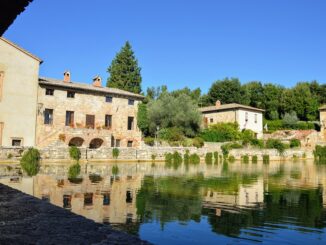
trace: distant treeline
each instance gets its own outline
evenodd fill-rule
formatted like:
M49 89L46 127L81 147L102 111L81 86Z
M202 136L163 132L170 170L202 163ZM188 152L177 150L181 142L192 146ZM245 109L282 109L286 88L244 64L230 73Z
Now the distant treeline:
M239 79L235 78L225 78L225 79L214 82L211 86L207 94L201 94L200 88L192 90L186 87L186 88L170 92L171 95L177 97L181 94L186 94L189 96L200 106L214 105L217 100L220 100L222 104L233 103L238 103L255 107L260 108L265 110L265 118L271 120L281 119L285 114L295 112L299 120L306 121L311 121L318 120L319 116L318 109L321 105L326 104L326 84L321 84L316 81L308 82L298 82L293 88L287 88L283 86L270 83L263 84L263 82L255 81L244 84L240 83ZM152 87L147 89L147 99L155 99L159 97L162 92L166 92L167 90L166 86L156 88Z

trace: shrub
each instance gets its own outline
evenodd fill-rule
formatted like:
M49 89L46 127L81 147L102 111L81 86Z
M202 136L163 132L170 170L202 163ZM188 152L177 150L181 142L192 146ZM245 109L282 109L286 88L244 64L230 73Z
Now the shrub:
M119 157L120 151L118 148L113 148L112 151L112 155L114 159L117 159Z
M119 169L117 165L114 165L112 168L112 174L114 175L118 175L119 173Z
M20 164L22 168L27 174L29 176L33 176L37 174L39 170L39 168L40 154L38 150L34 148L30 148L24 153L20 161Z
M78 163L74 164L69 167L68 176L69 179L76 179L80 173L81 169L80 165L81 164Z
M184 138L182 142L181 143L182 146L185 147L189 147L193 146L193 139L188 138Z
M201 137L205 140L203 141L212 142L224 142L229 141L238 140L240 136L239 127L237 123L216 123L218 124L211 125L208 129L204 129L202 133L201 132Z
M200 157L195 153L193 154L191 154L189 158L189 162L192 164L196 165L200 163Z
M258 158L257 155L253 155L255 156L252 156L252 163L256 164L258 162Z
M229 153L230 150L235 149L241 149L243 146L235 142L231 143L228 143L221 146L222 153L224 157L227 157Z
M284 118L283 116L282 122L285 127L294 128L298 121L298 118L296 112L292 111L291 113L285 113Z
M294 153L292 157L294 161L297 161L298 160L298 156L295 154Z
M11 153L10 152L7 156L8 160L9 159L13 158L13 154Z
M176 127L172 127L170 128L165 128L161 129L158 133L159 138L165 140L167 140L169 142L182 141L184 139L184 135L181 129Z
M193 140L193 144L192 142L193 146L194 146L198 148L200 148L204 146L204 139L200 137L195 137Z
M246 153L246 155L242 156L242 159L243 163L247 163L245 164L249 163L249 157Z
M172 153L166 153L165 156L165 163L168 164L172 164L172 162L173 158Z
M265 164L269 164L270 160L270 159L269 155L263 155L263 163Z
M276 149L279 153L281 155L282 155L287 147L287 145L286 145L279 140L277 139L268 139L266 143L266 148L272 149Z
M232 155L231 154L228 158L228 161L232 163L233 162L235 161L235 157Z
M240 139L242 140L242 145L247 145L252 142L253 139L255 139L254 132L251 130L246 129L242 131L240 135Z
M175 165L179 165L181 164L183 160L181 154L179 152L175 151L173 154L173 164Z
M154 146L155 142L155 139L152 137L145 137L144 139L144 143L149 146Z
M208 163L210 166L213 162L213 154L209 152L210 153L206 153L205 157L205 161L207 165Z
M80 148L78 148L75 146L71 146L69 149L69 153L70 157L76 161L78 163L81 157L81 153L79 149Z
M296 139L291 139L290 142L290 148L300 147L301 145L301 144L300 140Z
M256 147L260 148L260 149L264 148L264 141L259 139L253 139L250 141L250 145Z
M326 163L326 146L316 145L314 152L314 156L317 163Z
M152 161L155 161L156 159L156 154L152 154L151 157Z

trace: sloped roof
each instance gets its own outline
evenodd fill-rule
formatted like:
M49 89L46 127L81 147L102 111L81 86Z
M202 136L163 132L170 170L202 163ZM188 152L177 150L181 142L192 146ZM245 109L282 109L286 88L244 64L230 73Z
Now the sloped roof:
M199 109L202 113L218 111L229 110L242 109L246 109L251 111L264 112L264 110L262 109L257 108L240 104L235 103L231 103L229 104L223 104L217 107L218 106L211 106L199 108Z
M44 85L58 87L66 89L87 91L95 93L112 94L119 95L136 98L141 100L145 97L144 96L119 89L115 88L101 87L96 87L90 84L73 82L65 82L62 80L55 79L51 78L40 77L39 79L39 83L40 85Z
M22 13L32 0L1 0L0 3L0 14L1 18L0 25L0 37L14 21L19 14Z
M26 50L22 48L16 44L8 40L3 37L0 37L0 41L1 40L12 46L17 49L29 56L33 58L41 63L44 62L41 59L36 56L32 54Z

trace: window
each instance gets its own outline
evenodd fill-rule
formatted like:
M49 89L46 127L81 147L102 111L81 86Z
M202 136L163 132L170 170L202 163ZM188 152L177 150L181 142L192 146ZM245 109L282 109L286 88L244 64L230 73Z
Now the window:
M213 118L210 118L210 123L213 123Z
M67 209L71 209L71 195L63 195L63 208Z
M112 115L105 115L105 127L111 129L112 125Z
M84 196L84 205L86 206L93 205L93 193L85 193Z
M44 112L44 124L51 125L53 124L53 109L45 109Z
M134 117L128 117L128 125L127 129L129 130L133 130L134 126Z
M93 128L94 130L95 126L95 115L86 115L86 128Z
M54 92L54 89L46 88L45 94L51 96L53 96Z
M245 120L247 123L248 119L248 112L246 112L245 115Z
M104 193L103 196L103 204L104 206L109 205L110 205L110 193Z
M126 203L132 203L133 197L132 198L132 193L129 189L127 192L126 190Z
M114 146L115 139L114 136L111 136L111 147L115 147Z
M75 96L75 92L69 91L67 91L67 98L74 98Z
M22 140L20 139L12 139L12 146L17 147L18 147L22 145Z
M107 103L112 103L113 98L111 97L113 96L107 96L106 95L105 100Z
M115 146L116 147L120 147L120 139L116 139Z
M132 99L128 99L128 105L134 105L134 100Z
M128 141L127 143L127 147L132 147L133 141Z
M0 74L0 103L2 99L3 84L4 76L4 72L1 71Z
M66 111L66 118L65 125L68 126L73 126L74 124L74 112L72 111Z
M257 123L257 114L255 114L255 123Z

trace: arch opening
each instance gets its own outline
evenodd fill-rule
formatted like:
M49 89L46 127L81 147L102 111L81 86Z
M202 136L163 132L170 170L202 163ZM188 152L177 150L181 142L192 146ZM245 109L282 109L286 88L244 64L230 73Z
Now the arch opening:
M81 147L83 145L84 141L84 139L80 137L76 137L72 138L69 142L68 145L71 146Z
M98 138L95 138L91 140L89 146L90 149L97 149L101 147L103 145L104 141L102 139Z

